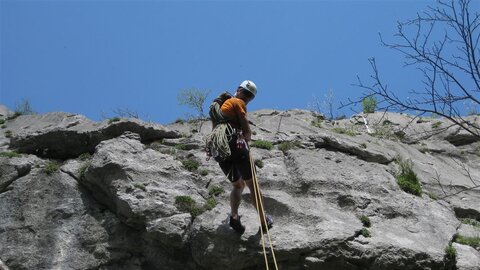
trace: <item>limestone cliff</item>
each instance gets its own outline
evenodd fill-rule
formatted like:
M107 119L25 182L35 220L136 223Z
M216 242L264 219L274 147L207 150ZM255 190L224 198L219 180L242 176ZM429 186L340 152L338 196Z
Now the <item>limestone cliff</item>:
M116 119L94 122L83 116L64 113L49 113L44 115L0 116L3 121L0 136L0 268L21 269L265 269L257 218L246 190L240 212L247 228L243 235L236 234L228 225L230 185L215 162L206 160L203 139L212 127L208 121L177 123L165 126L133 119ZM284 111L262 110L250 114L253 124L254 140L272 142L272 150L251 148L265 200L265 209L276 220L271 235L279 269L480 269L480 254L478 245L465 245L456 240L458 236L474 238L480 236L480 190L472 187L480 185L480 139L460 130L443 119L424 118L418 119L403 114L377 113L336 121L327 121L309 111L295 110ZM422 193L418 196L406 192L397 184L398 157L411 161L412 167L421 183ZM451 258L446 251L452 242L457 255ZM473 115L471 121L480 122Z

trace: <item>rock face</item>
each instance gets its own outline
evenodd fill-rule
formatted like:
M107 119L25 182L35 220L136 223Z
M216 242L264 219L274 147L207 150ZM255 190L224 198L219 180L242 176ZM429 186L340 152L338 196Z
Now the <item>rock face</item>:
M240 212L246 230L243 235L236 234L228 225L230 185L214 161L205 161L203 138L211 128L209 122L179 123L165 127L136 120L97 123L78 115L53 113L45 115L21 116L6 122L6 130L12 130L8 140L8 151L17 151L24 154L17 156L1 155L0 164L0 270L3 263L11 269L265 269L257 215L246 190ZM284 111L262 110L249 115L253 122L254 140L268 140L276 146L271 150L252 148L252 156L264 164L256 169L264 197L265 210L274 217L275 224L270 233L279 269L455 269L479 269L479 250L456 242L452 245L457 251L456 261L447 255L446 249L457 234L472 237L480 230L476 225L462 224L462 218L480 221L480 181L479 144L474 140L451 139L454 133L447 130L425 137L424 132L431 128L431 122L412 123L410 116L396 114L364 116L368 124L367 130L363 117L334 121L325 121L310 112L298 110ZM397 155L410 160L422 184L423 195L416 196L403 191L395 180Z
M43 115L27 115L18 117L8 123L8 127L11 131L10 147L15 149L19 152L24 153L35 154L42 157L62 159L73 158L78 156L83 153L93 153L95 146L102 141L119 136L125 131L137 132L140 135L142 142L150 142L164 138L175 138L180 136L178 134L165 128L161 125L145 123L136 119L113 119L99 123L94 122L80 115L76 115L65 113L57 112Z

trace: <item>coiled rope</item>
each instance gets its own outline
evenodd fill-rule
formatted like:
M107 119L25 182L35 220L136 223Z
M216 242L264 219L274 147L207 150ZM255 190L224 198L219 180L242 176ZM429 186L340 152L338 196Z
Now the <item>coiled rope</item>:
M227 123L219 123L214 129L205 139L207 148L207 152L209 156L218 157L222 159L227 157L231 155L231 151L229 145L229 138L233 133L234 131L231 125Z

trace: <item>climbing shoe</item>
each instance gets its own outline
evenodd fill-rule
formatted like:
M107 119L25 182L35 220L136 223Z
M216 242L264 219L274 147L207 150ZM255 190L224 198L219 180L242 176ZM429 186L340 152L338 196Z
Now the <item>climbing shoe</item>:
M267 226L269 230L273 227L273 219L270 215L266 214L265 213L265 218ZM266 229L266 228L265 223L264 225L262 221L262 229L265 233Z
M240 220L240 216L238 216L238 219L234 219L231 215L230 218L230 223L229 221L230 227L231 227L237 232L241 234L243 234L245 230L245 226L242 225Z

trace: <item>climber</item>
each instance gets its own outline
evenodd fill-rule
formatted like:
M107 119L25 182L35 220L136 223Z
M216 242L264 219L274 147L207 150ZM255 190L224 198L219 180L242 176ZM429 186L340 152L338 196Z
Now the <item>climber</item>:
M228 128L232 132L227 132L229 151L229 155L223 158L215 157L221 168L233 186L230 196L231 213L229 225L237 232L243 233L246 227L241 224L240 217L238 210L241 200L241 196L246 184L250 191L253 206L258 210L258 206L256 205L250 160L250 156L248 143L251 139L251 132L246 113L246 106L255 96L257 91L256 86L252 81L247 80L242 82L237 89L234 97L226 99L221 106L221 113L230 127ZM273 220L270 215L265 215L266 225L262 224L263 229L267 226L270 229L273 225ZM264 212L259 210L260 220L264 220Z

